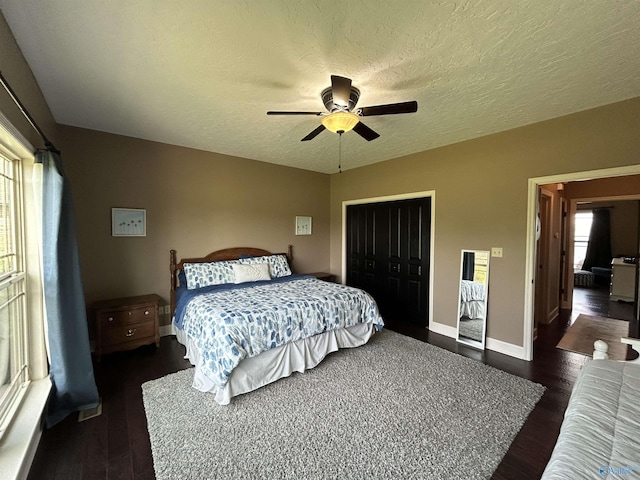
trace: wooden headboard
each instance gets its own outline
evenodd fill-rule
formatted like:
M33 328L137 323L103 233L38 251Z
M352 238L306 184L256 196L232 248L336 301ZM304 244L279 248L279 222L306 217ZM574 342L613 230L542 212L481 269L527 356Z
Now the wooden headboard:
M170 276L171 286L170 293L171 315L174 314L176 306L176 289L178 285L178 274L183 268L184 263L203 263L226 260L236 260L243 256L250 256L255 257L260 256L273 255L274 253L258 248L248 247L233 247L212 252L201 258L190 258L182 259L178 262L176 256L176 250L170 250ZM285 255L290 265L293 259L293 246L289 245L286 253L275 253L278 255Z

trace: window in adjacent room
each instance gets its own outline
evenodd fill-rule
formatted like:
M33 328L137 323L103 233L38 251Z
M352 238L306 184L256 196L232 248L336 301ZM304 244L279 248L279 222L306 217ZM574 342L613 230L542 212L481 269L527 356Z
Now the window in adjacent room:
M574 270L581 270L585 259L587 250L593 217L593 213L590 209L589 211L580 211L575 214L574 252Z

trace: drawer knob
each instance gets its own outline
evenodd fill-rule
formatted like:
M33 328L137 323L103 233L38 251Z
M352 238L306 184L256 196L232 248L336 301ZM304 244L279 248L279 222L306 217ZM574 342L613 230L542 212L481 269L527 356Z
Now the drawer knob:
M128 337L130 337L134 335L136 330L137 329L128 329L127 333L125 335Z
M108 321L111 322L114 320L113 317L108 317Z
M130 312L129 310L128 315L131 316L132 314L131 310Z
M147 310L145 310L144 314L147 315L149 315L149 311Z

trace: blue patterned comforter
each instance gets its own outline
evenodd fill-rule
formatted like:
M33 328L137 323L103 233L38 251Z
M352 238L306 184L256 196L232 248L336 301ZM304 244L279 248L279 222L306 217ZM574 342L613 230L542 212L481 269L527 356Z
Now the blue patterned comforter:
M299 339L305 338L331 330L349 327L359 323L373 323L379 331L383 327L383 322L375 302L371 296L362 290L319 280L308 276L293 275L289 278L231 286L227 288L208 288L199 294L189 295L189 299L179 299L175 317L176 326L183 329L199 351L202 372L221 388L225 386L232 371L245 357L253 357L265 351Z

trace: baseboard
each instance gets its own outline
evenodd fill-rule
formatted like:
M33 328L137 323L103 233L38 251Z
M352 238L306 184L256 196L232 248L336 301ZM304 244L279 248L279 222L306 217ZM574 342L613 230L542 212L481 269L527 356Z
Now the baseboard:
M514 345L503 341L487 337L486 340L486 349L520 359L525 359L524 348L521 346ZM457 329L458 328L436 322L431 322L429 328L430 331L455 339L457 338Z
M486 347L487 349L519 359L525 359L525 351L524 347L512 344L499 340L488 337L486 339Z
M457 329L458 328L432 321L429 325L429 330L436 333L452 338L457 338Z

